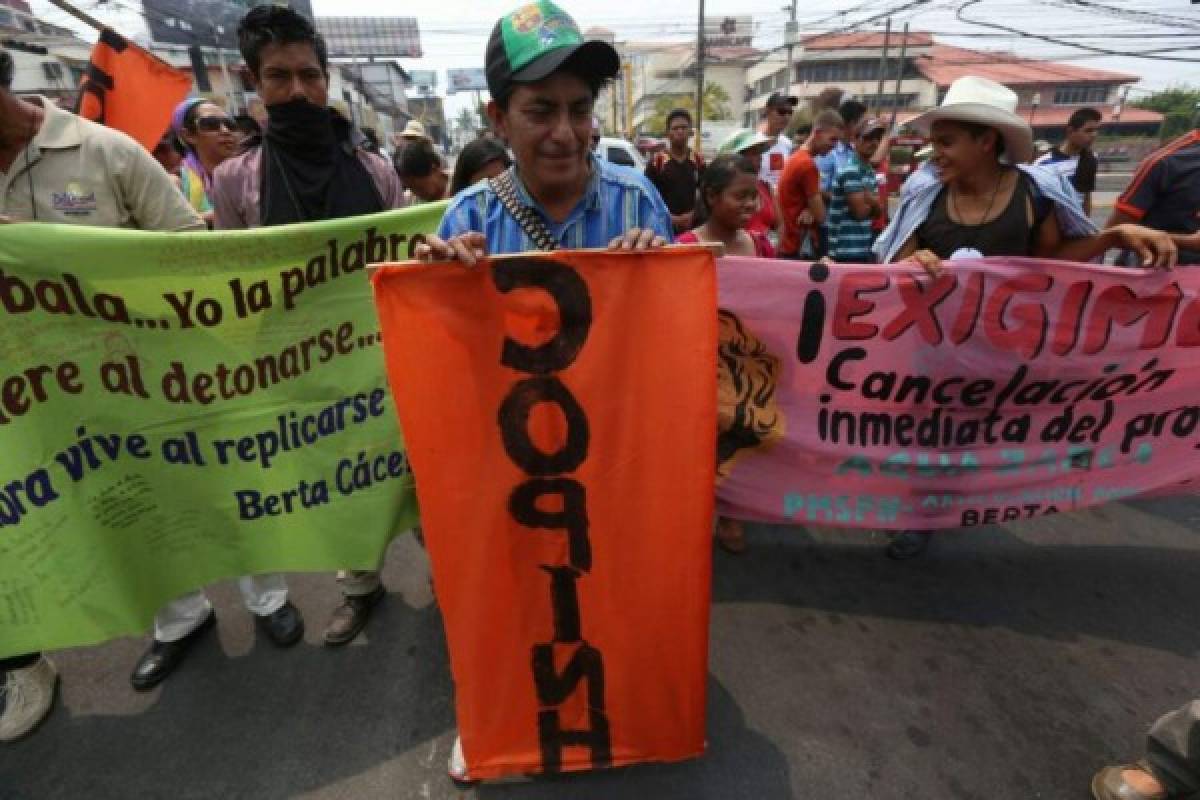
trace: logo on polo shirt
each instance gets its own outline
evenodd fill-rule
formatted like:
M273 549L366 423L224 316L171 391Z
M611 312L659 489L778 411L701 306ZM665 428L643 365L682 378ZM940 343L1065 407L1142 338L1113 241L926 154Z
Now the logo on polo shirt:
M63 192L51 192L51 203L54 210L69 216L83 216L95 212L98 207L95 191L89 191L82 185L76 182L72 182L67 185Z

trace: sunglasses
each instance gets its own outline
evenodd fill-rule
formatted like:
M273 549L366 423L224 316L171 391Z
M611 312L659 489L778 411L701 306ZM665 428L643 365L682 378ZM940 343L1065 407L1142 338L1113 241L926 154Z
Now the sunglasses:
M195 127L198 131L209 132L216 132L223 127L228 131L233 132L237 130L236 125L230 118L221 116L206 116L195 119Z
M786 107L774 107L773 109L777 114L785 116L791 116L793 113L793 109Z

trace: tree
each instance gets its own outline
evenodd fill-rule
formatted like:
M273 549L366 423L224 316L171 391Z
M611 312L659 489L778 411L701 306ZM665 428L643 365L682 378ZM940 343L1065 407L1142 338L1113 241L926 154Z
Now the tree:
M456 124L459 130L465 132L474 133L478 128L478 124L476 116L469 108L462 108L459 113L456 119Z
M654 114L649 117L643 125L645 132L655 135L666 135L666 117L673 109L682 108L695 115L695 93L689 95L678 94L661 96L656 100ZM729 107L730 99L728 92L719 84L709 83L705 85L704 100L704 120L723 120L732 119L732 114Z
M1200 101L1200 88L1188 86L1180 86L1151 94L1133 103L1136 107L1161 113L1165 116L1160 136L1165 140L1170 140L1190 130L1193 125L1193 118L1199 109L1197 105Z

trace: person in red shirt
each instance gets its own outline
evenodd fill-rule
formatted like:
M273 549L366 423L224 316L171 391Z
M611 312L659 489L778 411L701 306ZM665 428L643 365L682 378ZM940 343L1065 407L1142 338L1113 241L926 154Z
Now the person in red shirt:
M829 153L843 135L843 121L838 112L830 109L820 112L814 119L812 132L804 145L791 155L785 165L778 188L779 203L782 216L782 232L779 251L782 258L799 258L805 255L817 257L823 254L820 240L820 226L825 220L826 210L820 187L821 183L819 170L812 157Z

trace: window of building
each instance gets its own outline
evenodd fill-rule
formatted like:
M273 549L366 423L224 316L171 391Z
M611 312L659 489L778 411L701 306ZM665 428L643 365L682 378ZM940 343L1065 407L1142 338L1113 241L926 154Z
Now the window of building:
M1105 103L1108 97L1108 86L1065 86L1056 89L1054 95L1054 105L1075 105Z
M912 106L916 101L919 96L915 93L903 93L899 95L889 94L885 94L881 97L877 95L870 95L860 98L868 107L888 109L894 108L907 108Z

